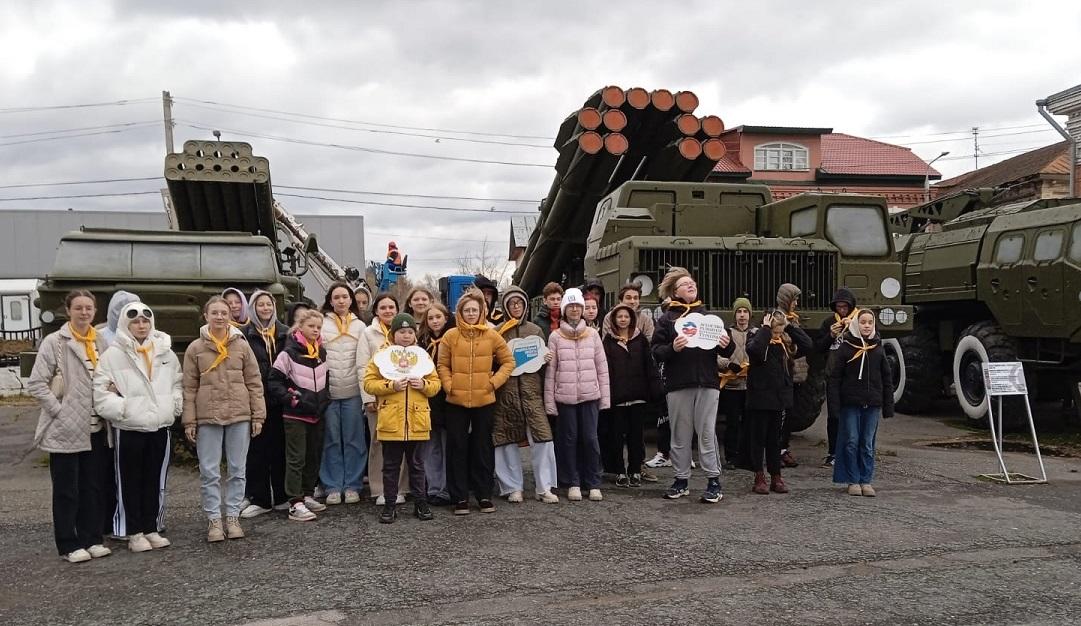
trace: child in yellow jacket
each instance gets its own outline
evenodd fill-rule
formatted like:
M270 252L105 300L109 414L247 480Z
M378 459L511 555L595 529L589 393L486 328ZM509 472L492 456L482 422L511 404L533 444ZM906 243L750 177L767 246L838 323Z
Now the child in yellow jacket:
M403 313L395 316L389 327L393 345L383 348L369 362L363 380L363 390L377 398L377 414L376 437L383 445L383 479L385 502L380 518L380 523L394 523L397 514L395 500L397 496L400 469L404 455L409 469L410 490L414 495L414 516L423 521L431 520L433 516L426 499L427 490L423 460L423 444L430 438L431 420L428 399L440 392L441 385L434 368L425 376L391 379L385 377L377 364L380 353L400 347L416 346L416 323L411 315ZM413 358L430 359L425 351L417 350L410 353Z

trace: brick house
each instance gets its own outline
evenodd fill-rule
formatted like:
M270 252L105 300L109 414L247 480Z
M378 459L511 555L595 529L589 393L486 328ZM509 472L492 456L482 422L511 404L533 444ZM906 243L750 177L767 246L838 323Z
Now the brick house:
M728 152L706 179L710 182L744 182L767 184L776 200L807 192L843 192L885 196L891 209L900 209L918 205L925 201L927 181L940 179L942 175L905 147L835 132L830 128L817 128L754 126L743 125L730 129L721 136Z
M999 189L994 200L1001 203L1033 199L1069 197L1069 143L1064 141L1058 143L1042 147L943 181L933 186L932 193L935 198L953 194L970 188L990 187Z

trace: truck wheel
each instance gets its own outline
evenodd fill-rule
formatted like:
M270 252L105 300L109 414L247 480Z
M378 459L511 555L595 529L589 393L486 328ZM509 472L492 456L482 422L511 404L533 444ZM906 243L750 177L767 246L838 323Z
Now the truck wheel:
M963 331L954 352L952 372L955 390L959 405L968 418L985 425L989 403L983 383L982 364L989 362L1005 362L1017 360L1016 348L1013 342L997 325L989 320L972 324ZM1005 423L1023 419L1024 405L1016 398L1004 399Z
M786 427L792 432L800 432L813 425L820 413L826 396L826 370L824 362L819 359L810 361L807 381L794 385L794 402L792 407L786 411L785 416Z
M917 326L912 333L896 340L888 339L883 342L883 347L887 349L887 355L894 370L896 411L912 415L926 412L942 394L943 382L940 353L933 331L925 326ZM896 361L891 356L891 343L896 345Z

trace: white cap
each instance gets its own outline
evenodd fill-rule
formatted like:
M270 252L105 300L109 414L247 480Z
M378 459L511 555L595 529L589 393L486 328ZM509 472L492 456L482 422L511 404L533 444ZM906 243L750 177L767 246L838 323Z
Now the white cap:
M584 299L582 291L577 288L568 288L565 292L561 300L560 310L561 315L565 315L566 307L569 305L576 304L584 307Z

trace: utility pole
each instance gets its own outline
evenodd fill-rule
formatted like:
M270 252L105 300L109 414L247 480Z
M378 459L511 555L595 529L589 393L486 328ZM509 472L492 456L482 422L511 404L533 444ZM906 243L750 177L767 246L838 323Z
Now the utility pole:
M162 91L164 125L166 145L166 154L170 154L174 153L174 142L173 133L174 123L172 115L172 99L169 91Z
M975 159L974 165L974 169L979 169L978 163L979 145L978 141L979 127L972 127L972 132L974 143L973 155Z

